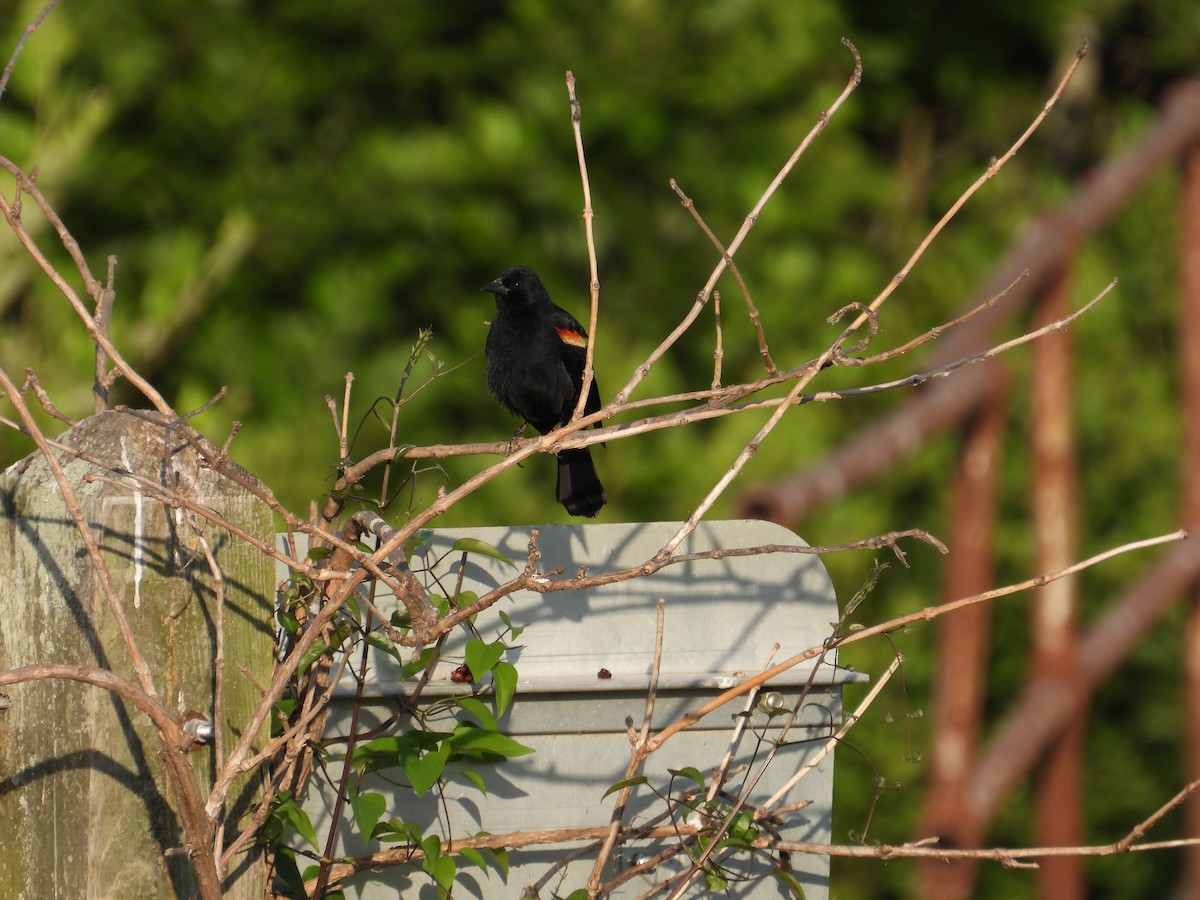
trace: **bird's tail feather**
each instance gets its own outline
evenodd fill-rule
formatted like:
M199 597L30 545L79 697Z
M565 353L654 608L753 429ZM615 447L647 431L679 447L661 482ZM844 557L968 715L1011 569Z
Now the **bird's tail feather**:
M594 517L607 501L606 494L597 474L589 448L561 451L558 456L557 498L571 515Z

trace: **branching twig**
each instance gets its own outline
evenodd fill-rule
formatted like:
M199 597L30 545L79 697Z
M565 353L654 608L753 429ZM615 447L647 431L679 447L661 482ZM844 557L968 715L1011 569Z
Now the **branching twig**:
M637 385L641 383L654 365L692 324L703 307L727 265L727 261L732 259L757 221L762 210L811 144L822 131L861 81L862 71L862 60L857 48L848 40L843 37L842 42L853 54L855 61L854 71L847 85L829 108L824 111L764 192L744 221L736 236L730 243L692 307L682 321L637 368L625 386L615 395L606 415L625 404Z
M679 197L682 205L690 214L721 255L737 283L745 301L750 319L755 329L760 353L766 370L769 375L778 374L778 369L770 355L759 312L752 300L742 275L729 253L695 207L694 201L681 189L673 177L668 183ZM717 353L719 359L720 349L720 330L718 317L718 340ZM714 377L713 388L717 388L719 384L719 377ZM718 300L714 290L714 303Z
M1180 530L1168 534L1120 545L1052 573L1042 575L1017 583L931 607L853 632L837 640L836 646L840 647L893 631L919 621L928 621L965 606L989 601L1050 583L1096 565L1116 556L1187 538L1187 531ZM738 696L802 663L817 657L828 648L814 647L797 654L762 673L724 692L656 734L646 745L647 752L652 752L664 742Z
M1026 129L1001 157L992 159L985 170L958 198L927 234L904 265L869 305L870 310L876 311L907 277L928 248L971 197L1005 165L1019 150L1036 130L1059 99L1088 50L1088 41L1084 39L1059 83L1041 110ZM856 330L865 320L865 315L859 317L851 327Z
M108 337L100 328L75 291L44 254L22 223L19 209L15 209L4 196L0 193L0 209L13 232L31 257L67 300L84 325L91 338L126 379L132 384L161 412L174 416L172 408L152 385L127 363ZM8 159L0 156L0 166L12 174L22 192L33 198L52 225L84 281L88 294L95 302L100 303L104 289L91 273L81 250L61 219L30 177Z

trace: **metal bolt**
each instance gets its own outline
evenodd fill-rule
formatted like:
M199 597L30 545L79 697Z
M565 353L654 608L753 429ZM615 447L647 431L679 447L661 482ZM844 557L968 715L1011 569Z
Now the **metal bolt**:
M769 713L777 711L785 707L785 702L782 694L776 691L769 691L761 694L758 701L758 708L764 712Z
M197 713L187 713L182 728L184 734L196 744L208 744L215 738L215 725Z

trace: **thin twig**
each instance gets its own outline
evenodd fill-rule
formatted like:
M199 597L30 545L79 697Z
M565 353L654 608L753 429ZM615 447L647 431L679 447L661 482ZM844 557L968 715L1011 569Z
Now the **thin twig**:
M201 528L196 528L196 537L213 578L213 610L215 637L213 700L211 719L214 727L213 756L219 766L225 760L225 729L224 675L225 667L225 584L222 571ZM216 827L213 854L219 877L224 877L223 865L221 859L225 837L226 820L223 813L215 817Z
M800 158L862 80L862 60L857 48L848 40L843 37L842 42L853 54L855 62L853 73L845 88L828 109L820 114L817 121L766 189L744 221L736 236L730 243L692 307L681 322L637 368L625 386L615 395L610 406L616 408L622 406L654 365L692 324L710 295L720 277L757 221L762 210L794 168Z
M720 307L721 295L719 290L713 290L713 306L715 333L714 358L714 367L711 385L713 390L718 390L721 384L723 359L723 338Z
M904 265L869 305L870 310L877 310L907 277L928 248L969 199L1007 163L1019 150L1036 130L1059 99L1088 50L1088 41L1084 39L1071 63L1047 102L1025 130L1001 157L992 159L984 171L958 198L927 234ZM850 328L857 329L866 321L866 316L860 316Z
M38 15L26 26L17 42L13 51L0 77L0 98L4 93L18 58L23 50L27 40L54 8L59 0L50 0Z
M992 600L1041 586L1095 566L1116 556L1187 538L1187 531L1179 530L1171 533L1120 545L1052 573L1040 575L1024 581L931 607L853 632L837 640L836 647L841 647L896 630L919 621L929 621L962 607ZM689 727L726 703L784 672L825 652L826 647L814 647L797 654L766 671L726 691L662 730L647 742L648 751L652 751L679 732Z
M97 330L107 338L110 338L110 327L113 306L115 302L115 274L117 258L110 254L107 258L107 271L105 284L96 297L94 318ZM100 413L108 408L108 391L113 381L115 370L110 371L108 367L108 358L101 345L97 343L95 349L95 373L93 390L95 407L95 412Z
M924 343L935 340L948 331L960 326L991 307L1016 287L1020 282L1029 277L1029 269L1022 273L1001 291L989 297L962 315L952 320L939 324L922 334L893 349L865 357L854 357L838 353L834 360L835 364L858 367L880 363L910 352Z
M99 329L96 321L72 287L44 254L22 223L19 209L15 209L0 193L0 211L26 251L58 289L84 324L91 339L98 345L120 373L162 413L175 416L174 410L156 389L127 362L106 334ZM88 295L98 302L104 289L92 274L77 243L53 208L30 177L7 158L0 157L0 165L14 176L22 192L33 198L56 231L60 241L71 257L87 289Z
M720 763L715 769L707 795L707 799L711 801L715 799L725 781L730 766L758 696L758 688L747 693L741 716L736 716L735 723L726 752ZM770 667L775 656L781 647L777 642L772 648L762 668L764 670Z
M804 765L799 769L769 798L759 806L755 813L756 818L767 815L797 783L819 764L844 738L848 732L863 716L882 690L902 664L902 657L897 656L875 682L871 689L851 714L845 716L842 723L834 734L827 738L817 752L807 758Z
M689 211L694 220L721 254L734 277L744 298L750 320L755 328L759 346L759 351L768 375L778 374L778 369L770 355L759 312L752 300L747 286L732 257L697 210L694 202L680 187L673 177L668 182L680 199L682 206ZM718 318L718 354L720 351L720 331ZM713 388L718 387L719 379L714 379ZM714 303L719 299L714 290Z
M665 617L665 599L659 599L656 608L656 625L654 655L640 735L632 749L631 756L624 779L634 778L646 758L640 752L649 735L657 693L661 664ZM588 897L595 897L600 888L603 869L613 849L633 787L627 786L620 789L610 820L608 832L598 853L587 883Z
M566 71L566 83L571 111L572 132L574 136L583 194L584 207L582 215L585 226L585 236L589 262L590 311L588 335L585 352L585 362L578 402L572 415L573 419L582 416L590 393L590 387L594 380L594 349L598 324L598 309L600 284L598 276L598 266L593 224L594 214L581 128L581 107L576 95L575 78L572 72Z
M49 397L32 368L26 368L26 381L21 389L23 394L26 388L33 391L44 411L50 416L63 422L69 426L75 426L75 421L58 410Z

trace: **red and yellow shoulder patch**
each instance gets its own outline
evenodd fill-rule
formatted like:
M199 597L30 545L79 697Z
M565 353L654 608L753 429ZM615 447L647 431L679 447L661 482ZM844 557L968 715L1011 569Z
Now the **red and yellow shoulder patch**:
M576 330L570 328L556 327L556 331L561 340L567 344L582 348L586 348L587 342L583 334Z

